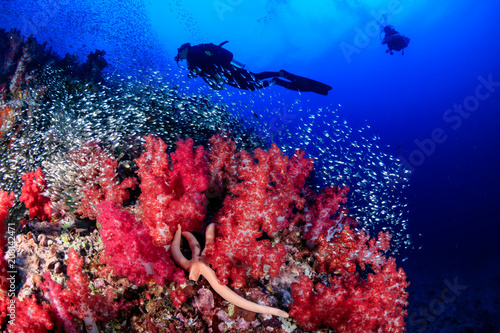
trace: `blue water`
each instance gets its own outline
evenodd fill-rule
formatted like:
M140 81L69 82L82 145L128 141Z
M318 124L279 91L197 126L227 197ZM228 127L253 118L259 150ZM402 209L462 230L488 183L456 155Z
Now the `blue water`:
M192 44L229 41L226 47L252 72L282 69L327 83L334 88L328 96L286 91L281 87L274 86L258 92L245 94L244 98L254 98L254 111L266 119L266 109L280 107L272 102L274 96L292 106L297 99L311 110L328 107L339 108L339 113L354 128L368 124L386 153L398 157L409 170L409 186L405 193L409 203L408 228L413 240L412 248L402 255L409 258L402 264L412 282L409 312L414 319L408 326L409 332L474 332L465 328L495 332L495 313L500 314L498 256L500 181L499 171L500 123L500 24L498 20L500 5L497 1L422 1L244 0L97 1L41 0L29 6L24 1L2 0L0 28L18 28L26 36L32 34L60 54L75 53L82 59L93 49L106 49L110 70L139 78L144 72L158 71L163 76L185 87L213 94L200 79L188 80L185 62L179 69L173 60L179 46L187 41ZM399 51L390 56L381 44L377 21L382 18L412 40L403 57ZM444 304L444 309L434 308L435 314L425 320L421 310L431 306L447 285L443 282L455 279L468 287L452 302ZM453 104L465 104L462 114L456 111ZM228 87L229 92L238 98L238 91Z

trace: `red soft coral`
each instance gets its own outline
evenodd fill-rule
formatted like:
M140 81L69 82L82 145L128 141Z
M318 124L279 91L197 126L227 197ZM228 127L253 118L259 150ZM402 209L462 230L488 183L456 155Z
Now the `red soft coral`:
M269 273L273 276L278 274L286 253L283 244L272 245L270 240L259 240L265 233L271 238L279 231L289 226L289 219L293 208L302 209L305 201L299 194L307 176L312 167L312 162L304 157L302 151L297 151L296 155L289 160L287 156L283 156L278 147L274 144L267 152L260 149L255 150L255 157L245 151L241 151L238 155L236 161L228 158L228 152L234 152L233 143L229 140L216 139L211 140L210 161L211 165L210 169L218 172L215 179L220 182L219 178L231 180L236 174L239 182L228 181L226 190L234 195L224 197L222 209L218 212L214 219L217 224L217 237L215 243L207 246L206 251L210 263L214 268L221 283L226 284L230 276L234 287L244 286L247 267L254 278L262 277L264 273L264 264L269 266ZM221 160L229 161L231 173L226 170L221 175L220 170L225 170L219 165ZM221 149L220 158L217 149ZM235 165L237 171L235 175Z
M320 235L326 235L327 238L330 238L341 230L345 224L353 224L353 221L347 216L348 210L341 205L345 203L347 199L348 187L341 188L334 186L325 188L318 194L312 193L312 198L311 203L308 207L307 211L304 215L305 223L305 233L304 237L307 241L308 247L312 249L317 244L317 240Z
M183 271L176 267L172 260L168 251L162 247L156 247L146 227L141 223L136 221L134 215L115 206L110 202L103 202L98 207L100 214L96 219L101 225L100 232L105 248L101 261L110 265L116 275L125 276L138 285L153 280L160 285L164 285L166 281L174 281L180 283L185 282L185 277Z
M203 147L199 147L193 153L193 140L189 139L185 142L177 142L177 151L171 154L172 162L172 168L169 164L167 151L167 145L160 139L155 139L150 135L146 137L145 150L139 158L135 160L139 168L137 172L141 180L140 186L141 194L139 198L143 222L149 229L155 245L160 246L166 246L170 244L178 224L181 224L183 230L200 232L204 230L205 226L203 222L206 212L206 197L204 192L208 186L208 165L205 158Z
M9 213L8 211L13 205L15 197L13 191L9 194L1 189L0 192L0 252L3 253L5 245L6 245L7 241L5 237L6 233L7 233L7 229L4 222L6 221ZM3 259L3 254L0 259Z
M172 300L173 304L176 308L180 308L180 307L187 299L187 295L179 288L175 289L173 289L170 295L170 297Z
M300 282L292 284L292 291L293 303L290 309L290 315L295 318L301 327L308 330L314 330L323 325L331 327L340 332L350 332L359 333L372 331L385 332L401 332L405 330L404 325L408 294L405 290L408 285L405 274L401 268L397 270L394 258L386 258L382 253L389 248L389 237L387 233L380 233L378 239L370 238L362 231L355 230L346 225L341 233L334 236L331 240L327 241L324 236L320 236L318 250L315 254L319 264L317 270L321 272L335 273L340 275L330 275L330 288L319 282L313 287L313 283L309 278L302 276Z
M380 232L377 238L371 238L362 230L358 230L354 229L349 226L345 226L340 233L331 239L321 235L318 242L320 244L314 254L318 261L317 271L321 272L338 273L352 273L356 271L356 266L360 266L361 270L365 270L367 264L371 265L375 271L386 263L386 257L382 254L390 248L390 237L388 232L384 233Z
M57 313L59 319L64 323L64 327L66 331L73 332L75 326L70 316L74 316L84 321L86 328L88 332L98 332L96 324L97 321L106 321L116 316L119 310L124 308L123 302L114 302L115 293L108 289L105 295L99 294L92 294L91 290L89 286L90 282L86 274L82 272L83 263L83 259L77 254L73 248L69 249L67 262L67 275L70 277L67 283L67 289L63 289L51 280L49 272L44 275L46 280L42 286Z
M24 203L29 210L29 215L31 219L36 217L42 220L48 220L51 216L51 203L49 198L43 194L43 193L47 186L44 175L41 168L37 168L35 172L28 173L23 175L22 178L25 182L22 188L22 193L19 200Z
M12 207L14 199L15 199L14 194L12 191L9 195L6 191L0 190L0 235L2 236L2 240L5 233L4 227L5 229L4 223L7 219L9 213L8 210Z
M84 170L78 177L78 183L83 184L82 197L77 212L83 217L95 219L98 214L97 207L99 203L106 201L110 201L117 205L121 205L126 200L130 197L129 190L137 186L137 179L133 177L126 178L120 183L118 178L117 169L118 164L113 155L103 149L97 142L84 143L79 149L69 153L68 159L77 165L80 170Z
M237 160L240 154L236 151L236 147L234 141L225 138L220 134L216 134L209 139L210 149L208 154L209 168L211 179L211 186L215 186L216 193L221 193L223 188L226 187L230 188L238 182Z
M34 295L30 296L21 301L17 300L15 311L15 318L9 321L8 330L11 333L42 333L50 331L54 327L53 320L51 315L50 306L46 305L40 305L38 304Z
M78 327L75 321L75 316L73 316L68 306L68 302L65 298L62 285L57 283L53 281L49 272L46 272L43 276L45 280L41 286L41 288L44 292L45 297L51 302L53 312L55 313L56 323L56 327L60 328L64 328L64 332L69 333L78 333L79 331Z
M7 308L10 302L8 295L9 285L7 269L7 262L4 257L5 250L5 246L7 242L6 234L13 236L13 230L8 232L4 222L6 221L9 214L8 209L12 207L14 199L14 194L12 191L10 194L0 189L0 325L7 314Z

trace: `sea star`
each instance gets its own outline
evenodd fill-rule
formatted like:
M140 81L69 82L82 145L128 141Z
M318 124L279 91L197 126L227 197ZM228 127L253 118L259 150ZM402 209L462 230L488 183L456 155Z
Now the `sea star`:
M215 291L223 298L227 301L243 309L258 313L274 315L286 318L289 316L288 313L279 309L254 303L238 295L228 287L220 284L214 272L209 265L205 254L201 250L201 246L195 237L189 232L182 232L180 224L174 236L170 249L172 257L177 264L184 269L189 272L189 279L197 281L200 275L204 276ZM192 252L192 259L188 261L180 251L181 239L181 235L187 239ZM215 224L211 223L207 228L205 238L206 244L210 244L214 242L215 228Z

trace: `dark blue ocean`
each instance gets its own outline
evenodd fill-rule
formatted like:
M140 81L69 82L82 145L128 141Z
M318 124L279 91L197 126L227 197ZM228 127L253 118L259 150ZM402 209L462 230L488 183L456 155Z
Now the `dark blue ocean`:
M408 204L404 211L405 232L411 242L397 252L398 262L405 270L411 283L407 321L407 332L500 332L500 232L500 3L492 0L477 1L319 0L163 0L108 0L100 1L40 0L36 1L0 0L0 28L18 28L25 37L32 35L61 55L71 53L84 60L88 53L97 49L106 50L107 71L135 81L153 73L186 91L213 96L214 101L231 105L253 124L278 133L325 108L335 110L336 115L352 129L369 128L367 136L377 138L378 151L397 160L409 184L401 192L398 204ZM199 78L187 79L187 63L173 61L181 44L219 43L229 41L224 46L251 72L283 70L325 83L333 87L327 96L311 93L290 91L276 85L254 92L242 92L230 87L215 93ZM389 24L411 40L404 52L386 53L381 28ZM324 125L301 128L311 141L305 150L322 148ZM301 137L300 131L294 129L296 143Z

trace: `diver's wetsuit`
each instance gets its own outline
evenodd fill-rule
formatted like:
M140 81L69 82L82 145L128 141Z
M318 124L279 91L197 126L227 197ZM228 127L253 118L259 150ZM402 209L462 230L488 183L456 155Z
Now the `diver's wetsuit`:
M223 85L226 84L240 89L244 89L252 91L267 87L273 84L277 84L291 90L307 92L315 92L326 96L331 87L320 82L294 75L284 71L277 72L267 71L259 73L254 73L236 66L232 64L233 54L229 51L213 44L201 44L190 47L186 57L188 63L189 77L199 76L207 82L211 88L218 90L223 89ZM274 78L271 80L265 80L270 78ZM286 78L285 80L278 77Z
M383 40L382 39L382 44L387 44L389 50L385 52L388 52L393 53L392 50L401 51L403 55L404 54L404 50L408 45L410 41L409 37L403 36L398 32L391 26L387 26L384 28L385 34L385 36Z
M271 78L279 76L279 72L269 72L253 73L249 71L232 65L233 69L224 71L224 77L228 80L224 82L229 85L237 88L244 89L252 91L270 86L272 84L271 81L265 79Z
M245 69L234 66L231 62L233 57L232 53L213 44L201 44L190 47L187 57L188 67L190 71L190 77L199 76L203 78L213 89L221 89L224 83L234 87L253 91L259 89L270 86L270 81L262 81L266 79L279 76L279 72L271 72L253 73Z

